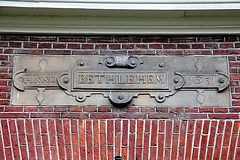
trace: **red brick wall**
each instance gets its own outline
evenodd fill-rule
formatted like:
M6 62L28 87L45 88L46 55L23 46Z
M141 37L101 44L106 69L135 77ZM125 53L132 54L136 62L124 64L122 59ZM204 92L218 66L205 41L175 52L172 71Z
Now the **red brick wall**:
M0 134L0 160L5 159L36 159L32 157L40 159L63 159L66 157L69 159L81 157L81 160L85 159L89 160L93 159L98 160L113 159L114 156L121 156L125 159L133 160L150 159L191 159L240 159L239 115L240 111L240 41L240 37L236 36L222 36L210 37L202 36L180 37L145 36L42 36L2 35L0 41ZM228 57L229 61L229 70L231 77L231 106L222 108L217 107L209 108L187 107L177 108L173 106L168 108L159 106L149 106L145 107L137 106L132 106L128 108L115 108L111 106L69 106L10 106L13 60L15 55L88 55L113 55L117 54L124 55L175 55L179 56L196 55L212 55L216 56L223 55Z

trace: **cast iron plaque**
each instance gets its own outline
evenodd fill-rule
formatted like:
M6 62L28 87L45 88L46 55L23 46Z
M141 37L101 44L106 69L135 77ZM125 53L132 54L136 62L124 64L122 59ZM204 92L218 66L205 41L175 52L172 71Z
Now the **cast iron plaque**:
M107 105L111 104L122 105L155 105L180 107L215 106L229 106L229 87L228 65L226 57L198 57L194 56L180 57L139 56L44 56L16 56L13 76L14 84L12 100L12 105Z

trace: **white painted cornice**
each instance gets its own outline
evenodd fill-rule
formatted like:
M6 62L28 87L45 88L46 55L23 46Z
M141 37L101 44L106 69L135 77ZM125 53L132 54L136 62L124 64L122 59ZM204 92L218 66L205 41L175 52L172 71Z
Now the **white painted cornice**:
M7 0L3 1L0 1L0 33L35 33L52 34L166 34L170 35L175 34L240 34L240 0L100 0L27 0Z

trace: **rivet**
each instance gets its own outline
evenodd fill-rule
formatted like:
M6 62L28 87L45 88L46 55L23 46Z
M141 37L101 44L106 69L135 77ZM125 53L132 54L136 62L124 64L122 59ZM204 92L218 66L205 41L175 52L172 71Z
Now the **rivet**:
M82 95L78 95L78 99L83 99L83 96Z
M84 64L84 62L83 61L79 61L78 64L79 66L83 66Z
M135 60L131 60L130 62L133 66L134 65L136 64Z
M159 66L160 68L161 66L161 68L165 66L164 63L160 63Z
M112 62L111 58L110 60L109 58L107 61L107 64L111 64Z
M162 95L157 96L160 98L158 99L163 99L165 97Z

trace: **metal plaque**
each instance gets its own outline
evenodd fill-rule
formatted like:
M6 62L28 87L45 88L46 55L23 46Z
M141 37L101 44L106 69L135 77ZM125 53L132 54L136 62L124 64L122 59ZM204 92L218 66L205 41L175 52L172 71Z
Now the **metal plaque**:
M197 56L177 57L141 56L16 56L14 69L12 103L14 105L111 105L109 104L126 106L129 105L155 105L181 107L214 106L229 106L229 87L228 65L226 57L201 57Z

